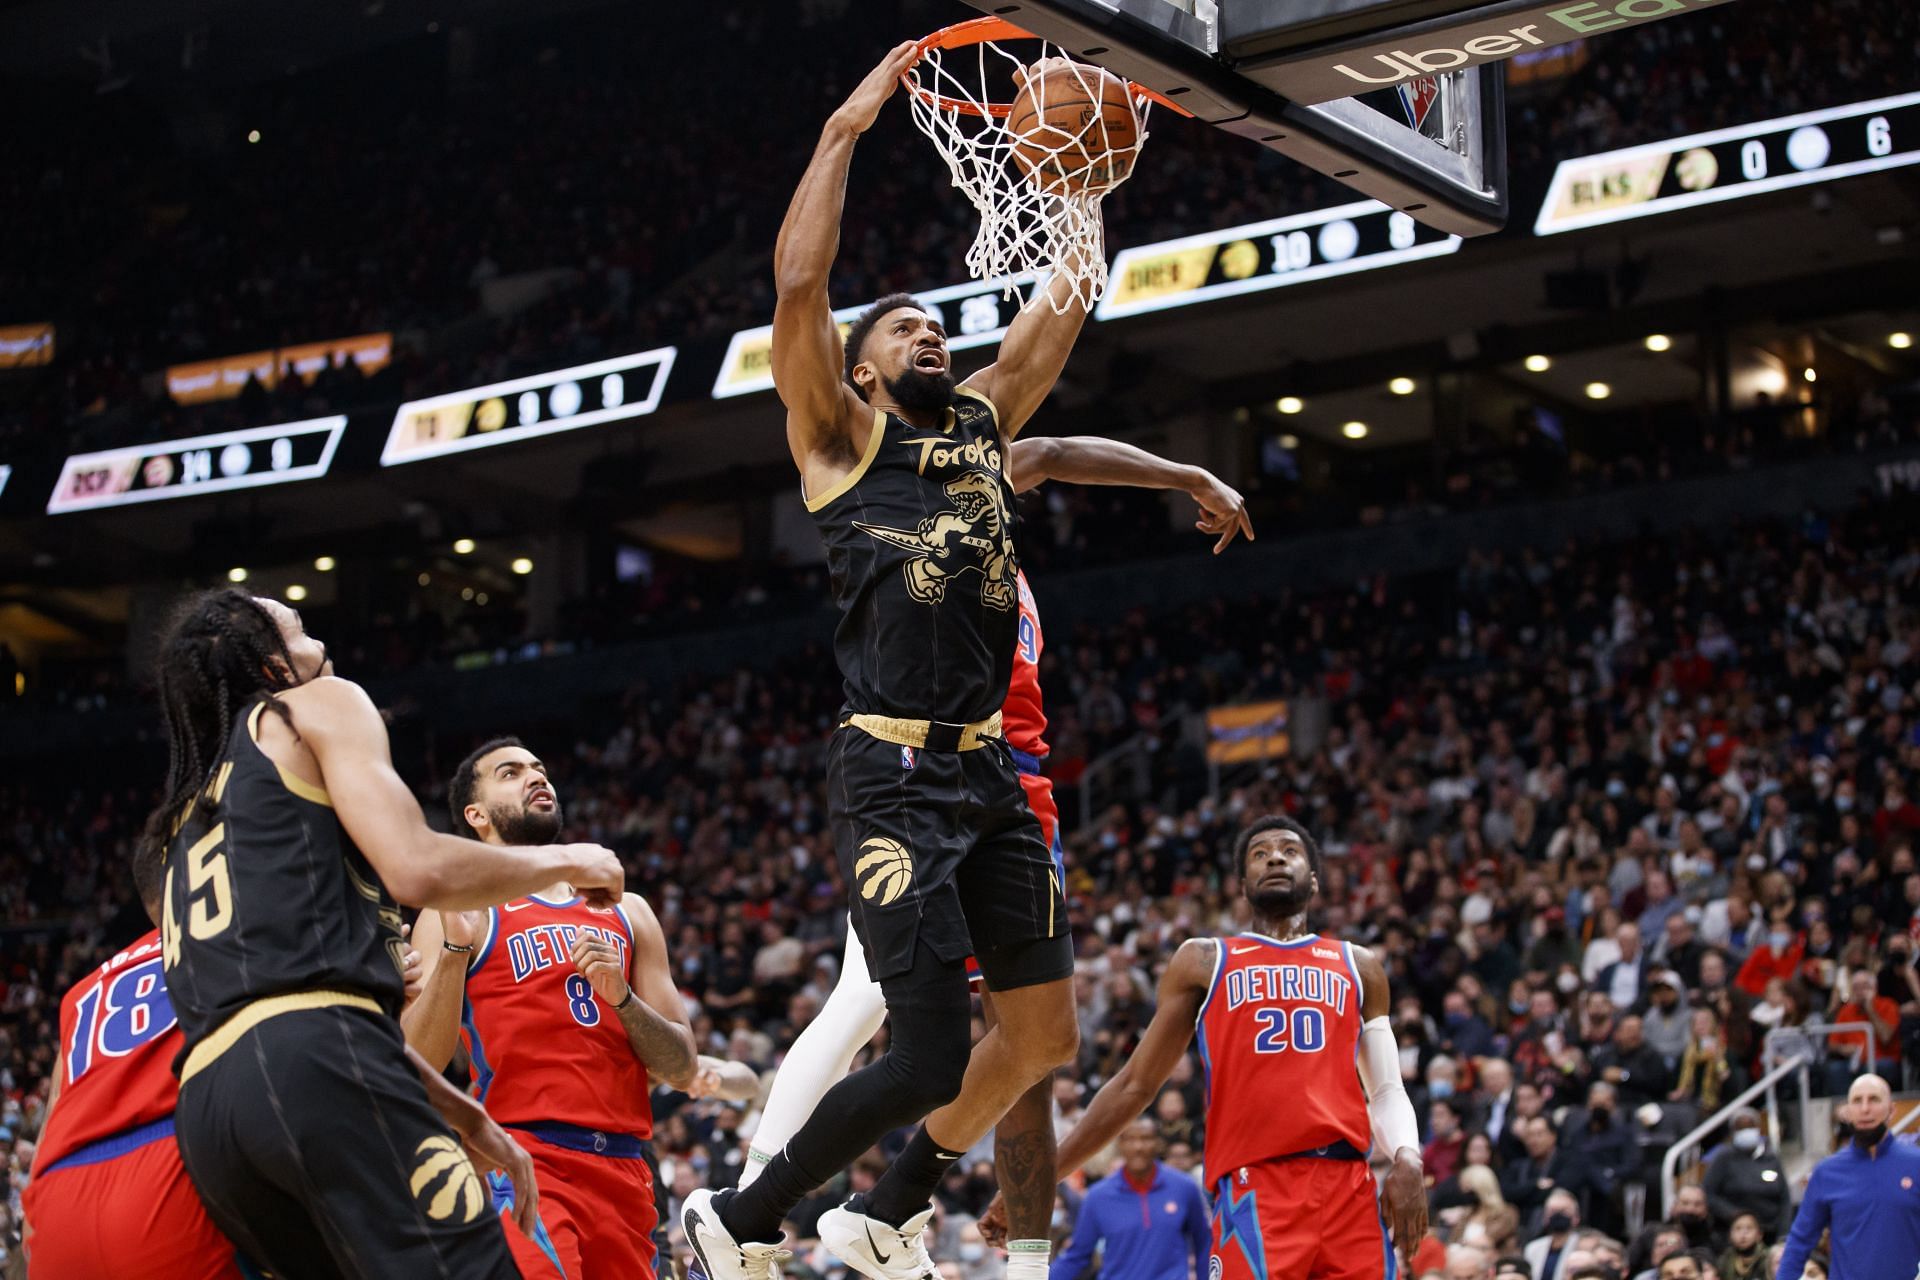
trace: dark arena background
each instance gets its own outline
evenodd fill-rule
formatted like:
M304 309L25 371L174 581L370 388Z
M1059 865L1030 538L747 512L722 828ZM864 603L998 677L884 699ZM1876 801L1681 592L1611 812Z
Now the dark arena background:
M1214 555L1186 493L1048 483L1017 500L1014 542L1046 623L1041 675L1066 863L1080 1049L1053 1082L1061 1135L1139 1041L1178 943L1247 927L1232 842L1246 820L1284 810L1323 846L1318 929L1372 947L1388 967L1404 1083L1418 1117L1432 1221L1410 1273L1472 1280L1629 1280L1687 1248L1720 1280L1767 1280L1812 1166L1835 1150L1849 1081L1874 1068L1892 1084L1896 1131L1920 1112L1920 8L1900 0L1725 0L1611 30L1604 23L1489 65L1505 86L1505 227L1463 238L1410 217L1243 135L1157 108L1133 175L1104 204L1110 283L1026 437L1110 436L1211 474L1243 496L1254 533ZM129 866L168 765L152 669L161 624L183 593L230 583L291 606L386 717L397 771L443 829L449 771L479 741L518 734L549 766L571 839L607 845L658 917L700 1052L760 1074L757 1098L698 1100L654 1082L666 1276L690 1260L677 1211L691 1192L735 1185L774 1072L835 983L849 926L822 778L842 699L826 551L803 505L771 380L774 236L824 120L893 44L978 15L958 0L703 0L695 5L429 0L0 0L0 1139L4 1275L28 1275L21 1203L63 1045L61 994L149 928ZM897 95L854 157L830 295L843 320L896 289L938 308L961 374L987 361L1018 306L963 261L978 219ZM988 1140L939 1185L930 1249L941 1280L999 1280L1006 1262L974 1225L996 1192ZM1152 1102L1164 1163L1198 1180L1208 1098L1196 1053ZM899 1149L902 1130L794 1212L792 1275L848 1275L810 1228ZM1109 1152L1059 1186L1054 1280L1150 1275L1068 1245ZM1760 1113L1767 1178L1725 1173L1735 1112ZM1733 1220L1759 1214L1759 1254Z

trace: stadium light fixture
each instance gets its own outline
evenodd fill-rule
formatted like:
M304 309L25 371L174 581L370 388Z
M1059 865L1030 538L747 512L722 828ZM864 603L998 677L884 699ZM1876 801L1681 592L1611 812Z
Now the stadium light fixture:
M1405 396L1413 394L1416 388L1415 382L1411 377L1400 376L1389 380L1388 387L1391 393L1397 396Z
M296 583L288 585L284 593L287 600L297 603L305 600L308 595L308 590L304 585Z
M237 584L245 582L249 576L248 570L243 567L237 566L229 569L227 576L229 582Z
M1527 356L1523 364L1528 372L1543 373L1549 370L1551 366L1551 361L1547 356L1539 354Z
M1364 439L1370 431L1366 423L1357 421L1347 421L1341 428L1343 434L1347 439L1356 441Z
M431 575L425 571L417 575L416 581L419 586L425 587L431 584Z
M314 560L313 566L316 571L324 573L333 571L336 567L336 559L329 555L321 555Z
M258 144L262 139L262 133L257 129L248 131L247 140L250 144Z
M1817 381L1817 371L1812 367L1807 367L1803 369L1803 379L1808 383L1813 383Z
M1658 353L1664 353L1671 349L1672 341L1668 334L1654 333L1646 336L1643 343L1648 351Z
M1275 402L1275 407L1278 412L1285 415L1296 415L1304 410L1304 402L1301 398L1294 396L1283 396Z
M530 558L520 557L512 561L510 567L515 574L524 576L530 574L533 570L533 562Z
M1903 331L1897 331L1888 335L1887 342L1890 347L1903 350L1910 348L1913 344L1913 339L1910 333Z
M474 589L470 586L462 588L461 595L462 600L470 602L474 599L475 593Z
M1589 398L1597 401L1607 399L1612 393L1612 389L1609 384L1601 381L1588 382L1585 388L1585 393Z
M488 604L490 598L487 592L478 592L475 597L475 603L479 605L484 606Z
M469 538L459 538L452 545L454 552L461 555L471 554L475 549L475 541Z
M1279 444L1283 449L1292 450L1298 448L1300 442L1298 436L1291 433L1284 433L1279 438Z

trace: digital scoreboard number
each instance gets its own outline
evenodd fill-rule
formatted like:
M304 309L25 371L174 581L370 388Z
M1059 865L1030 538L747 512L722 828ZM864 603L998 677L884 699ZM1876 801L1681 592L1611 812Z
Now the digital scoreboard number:
M1560 162L1535 224L1535 234L1550 235L1920 163L1920 93L1909 94L1746 125Z
M1462 238L1435 230L1377 202L1367 201L1123 250L1113 264L1108 291L1094 313L1102 321L1377 269L1457 252Z
M382 467L410 463L651 414L658 408L678 349L663 348L401 404L380 457Z
M337 416L77 455L67 458L46 509L51 515L316 479L326 474L347 424L346 416Z

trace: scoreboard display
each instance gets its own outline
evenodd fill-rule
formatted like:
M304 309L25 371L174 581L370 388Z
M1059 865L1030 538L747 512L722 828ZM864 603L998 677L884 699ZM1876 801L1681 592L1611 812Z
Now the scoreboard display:
M1378 202L1365 201L1123 250L1112 267L1108 291L1094 314L1102 321L1381 268L1405 262L1454 253L1462 246L1461 237L1440 232Z
M1920 92L1741 126L1560 162L1536 221L1535 234L1550 235L1920 163Z
M651 414L658 408L678 351L673 346L404 403L398 409L381 456L381 466L390 467Z
M315 479L326 475L348 420L344 415L69 456L45 509L51 515Z
M1028 272L1003 281L974 281L931 290L913 295L947 331L949 351L967 350L1001 339L1020 305L1010 289L1031 285L1037 289L1046 277ZM765 325L733 334L711 391L716 400L774 389L771 359L772 325ZM832 313L843 337L853 321L869 304L864 303L838 309Z

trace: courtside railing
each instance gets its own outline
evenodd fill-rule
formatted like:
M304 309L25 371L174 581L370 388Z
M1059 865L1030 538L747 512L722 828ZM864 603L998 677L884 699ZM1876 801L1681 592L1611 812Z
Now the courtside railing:
M1774 1066L1759 1079L1671 1146L1664 1157L1661 1174L1662 1218L1670 1216L1684 1158L1688 1171L1699 1163L1699 1154L1706 1138L1727 1125L1736 1113L1764 1093L1771 1131L1768 1140L1778 1142L1779 1127L1775 1092L1777 1084L1788 1076L1798 1074L1802 1113L1802 1136L1810 1132L1809 1075L1815 1060L1812 1052L1800 1051Z

